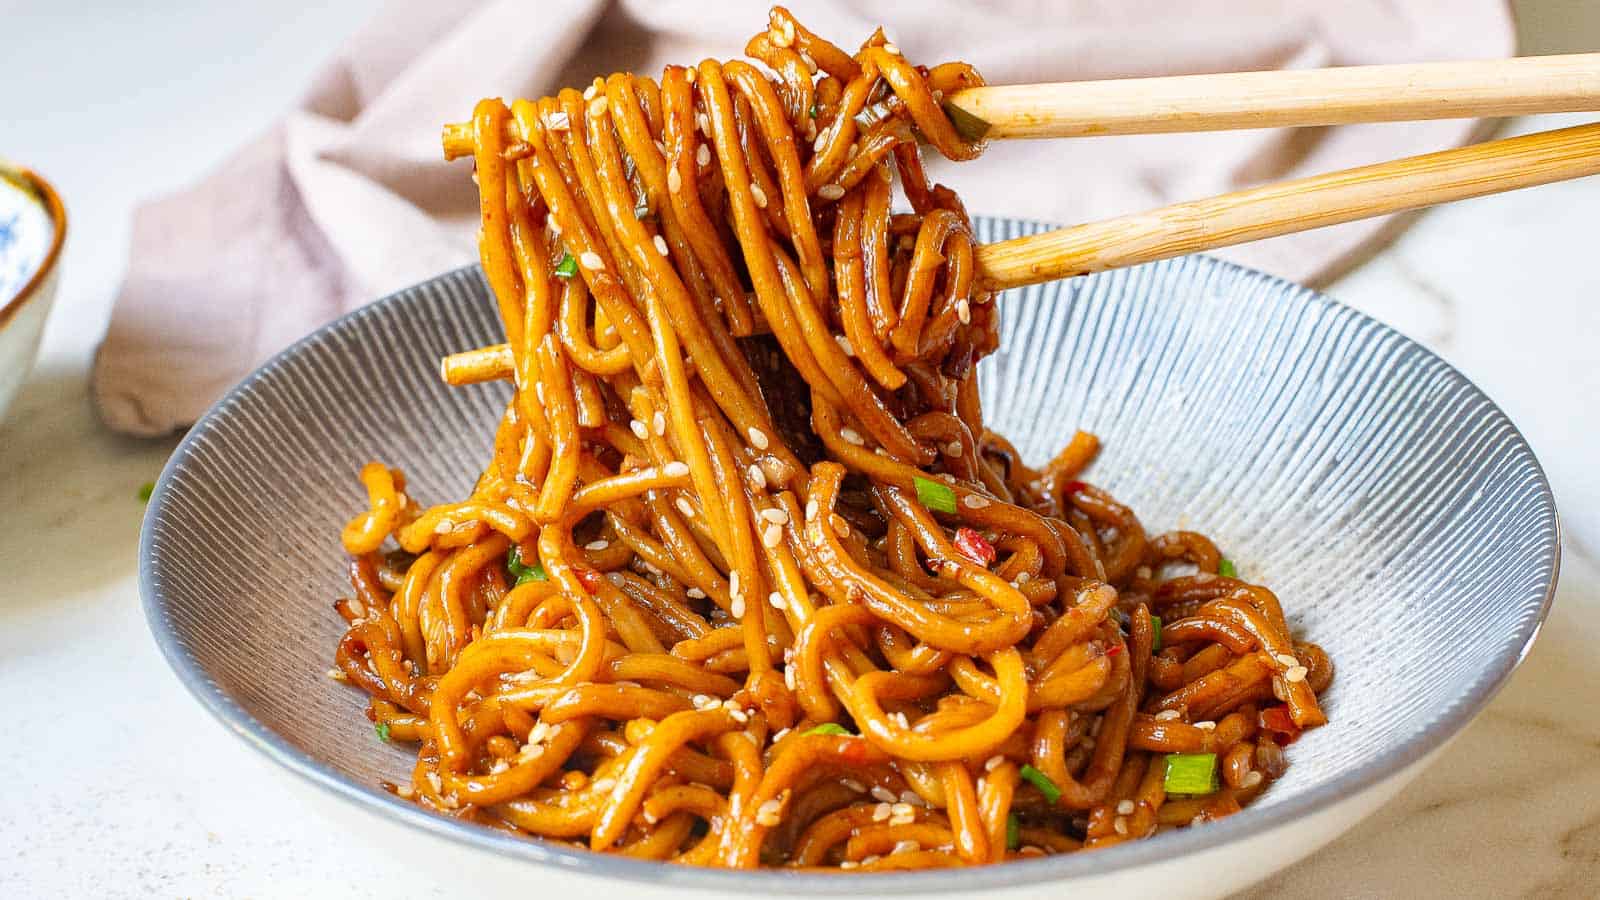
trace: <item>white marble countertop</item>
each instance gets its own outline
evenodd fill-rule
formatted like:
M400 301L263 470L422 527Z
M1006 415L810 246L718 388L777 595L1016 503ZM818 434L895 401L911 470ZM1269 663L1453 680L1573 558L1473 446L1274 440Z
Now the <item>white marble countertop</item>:
M38 366L0 432L0 505L11 524L0 533L0 706L10 733L0 746L7 786L0 794L0 896L366 896L387 893L409 864L339 830L311 807L285 774L228 734L193 703L159 656L143 621L135 582L140 486L154 477L176 441L138 442L113 437L97 426L87 400L87 368L125 262L130 210L138 199L182 185L260 128L265 116L289 102L317 64L376 4L367 0L328 11L304 1L253 9L197 3L157 22L120 4L21 4L0 0L0 56L8 79L0 153L38 166L65 194L73 221L59 298ZM1560 591L1545 633L1508 688L1412 787L1357 830L1252 892L1253 897L1362 896L1595 896L1600 886L1600 719L1591 712L1600 670L1600 466L1600 405L1600 270L1595 264L1600 178L1470 202L1428 213L1394 245L1330 290L1438 350L1486 389L1524 430L1549 471L1569 531ZM1600 13L1580 0L1522 3L1529 50L1600 48ZM1519 132L1577 121L1569 117L1516 122ZM420 873L409 885L420 895L446 893Z

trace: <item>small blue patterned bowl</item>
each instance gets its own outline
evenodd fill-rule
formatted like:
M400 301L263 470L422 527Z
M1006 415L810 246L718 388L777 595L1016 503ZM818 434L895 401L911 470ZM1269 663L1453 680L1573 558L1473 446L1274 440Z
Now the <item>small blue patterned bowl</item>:
M49 183L31 171L0 162L0 420L21 387L33 365L57 284L57 264L66 231L66 216L61 201Z

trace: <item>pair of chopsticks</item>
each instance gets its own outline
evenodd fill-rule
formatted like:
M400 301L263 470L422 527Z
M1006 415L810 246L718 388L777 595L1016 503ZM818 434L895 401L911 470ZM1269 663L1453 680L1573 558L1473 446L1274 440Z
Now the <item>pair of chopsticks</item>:
M944 106L953 123L970 137L1036 138L1308 126L1600 110L1600 53L1477 61L1259 72L972 88L948 96ZM1494 141L1245 190L981 246L976 259L982 284L998 290L1142 263L1350 221L1600 173L1600 123Z

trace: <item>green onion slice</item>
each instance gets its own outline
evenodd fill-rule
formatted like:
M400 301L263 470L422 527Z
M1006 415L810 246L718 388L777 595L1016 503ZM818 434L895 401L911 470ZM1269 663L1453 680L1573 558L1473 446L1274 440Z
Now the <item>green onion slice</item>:
M138 495L139 499L143 502L148 502L152 497L155 487L154 481L146 483L139 488Z
M803 733L806 735L847 736L851 735L850 731L837 723L829 722L812 728Z
M1020 776L1038 789L1044 796L1049 804L1054 805L1060 798L1061 792L1057 785L1045 774L1033 766L1026 764L1020 768Z
M1233 578L1238 578L1238 573L1235 564L1229 559L1224 558L1220 560L1218 568L1218 574L1224 577Z
M1178 795L1204 795L1214 793L1219 789L1218 778L1217 756L1213 753L1195 753L1191 754L1168 754L1165 759L1164 787L1167 793Z
M1010 813L1007 818L1006 827L1006 846L1008 850L1016 850L1020 845L1020 823L1015 813Z
M519 546L513 545L508 553L506 566L514 580L514 586L519 586L528 582L548 580L548 575L539 562L535 561L531 566L524 563L521 558Z
M390 730L390 725L386 722L379 722L375 724L375 731L379 739L387 743L391 741Z
M1162 630L1163 624L1160 616L1151 615L1150 620L1152 628L1152 654L1158 653L1161 649L1162 645Z
M919 501L927 508L933 511L951 514L957 512L956 495L952 488L939 481L918 476L913 479Z
M817 104L813 103L808 110L808 116L813 119L817 118L819 113L819 108Z
M574 277L577 273L577 264L575 259L569 252L565 252L562 258L555 268L554 273L557 277L568 279Z

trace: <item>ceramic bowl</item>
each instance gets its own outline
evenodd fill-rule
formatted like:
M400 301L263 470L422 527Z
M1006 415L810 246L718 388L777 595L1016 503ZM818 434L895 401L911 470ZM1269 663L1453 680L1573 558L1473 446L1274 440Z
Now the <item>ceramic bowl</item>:
M197 699L242 738L328 795L326 807L411 866L430 866L493 889L639 897L869 896L1218 896L1251 883L1319 848L1395 794L1486 705L1529 649L1551 600L1559 558L1558 526L1551 493L1534 455L1507 417L1458 371L1389 328L1310 290L1211 258L1192 257L1012 292L1001 299L1005 348L981 369L987 418L1035 462L1047 458L1078 426L1099 433L1105 447L1089 476L1135 508L1149 528L1197 527L1212 535L1245 576L1276 588L1295 629L1326 647L1339 672L1324 701L1332 723L1292 745L1290 772L1241 815L1106 850L967 870L871 875L712 871L604 856L439 818L380 791L379 779L406 780L412 753L376 741L358 693L325 677L342 626L329 602L345 590L339 527L365 503L354 473L374 457L405 469L413 495L428 503L464 496L487 460L506 385L448 389L436 377L439 356L500 340L493 304L476 269L458 270L399 293L326 327L278 356L234 389L189 433L162 474L143 529L141 582L150 626L167 659ZM980 218L979 239L995 241L1041 226Z
M27 377L36 358L46 319L55 298L59 268L57 264L66 231L66 216L61 201L52 186L34 172L0 161L0 420L4 415Z

